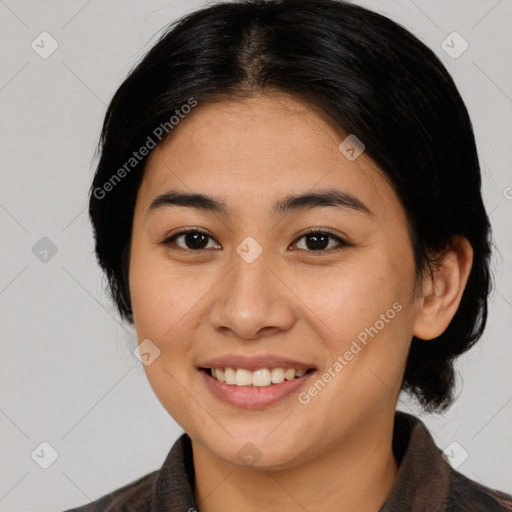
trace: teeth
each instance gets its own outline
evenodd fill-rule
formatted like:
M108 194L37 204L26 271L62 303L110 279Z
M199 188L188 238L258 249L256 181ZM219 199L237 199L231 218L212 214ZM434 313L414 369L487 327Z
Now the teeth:
M252 372L249 371L244 369L237 369L236 371L235 380L235 384L238 386L244 386L251 385L252 383Z
M235 383L235 370L231 368L226 368L224 372L225 378L225 383L230 385L234 385ZM212 375L215 377L216 379L216 375Z
M252 373L252 385L260 387L269 386L271 383L271 374L270 370L266 369L260 369Z
M275 384L282 383L284 380L284 370L281 368L273 368L271 374L271 382Z
M284 372L284 376L285 380L291 380L295 378L295 369L286 369Z
M222 368L213 368L211 371L212 377L219 381L229 385L244 386L266 387L272 384L278 384L288 380L292 380L303 376L307 370L288 368L289 369L277 368L269 369L265 368L259 369L253 372L245 369Z

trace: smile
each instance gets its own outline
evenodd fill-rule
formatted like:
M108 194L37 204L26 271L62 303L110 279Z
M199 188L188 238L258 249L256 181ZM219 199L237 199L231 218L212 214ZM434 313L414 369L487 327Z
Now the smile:
M199 368L202 377L208 389L216 398L229 405L244 409L262 409L281 401L287 397L296 394L316 372L316 369L272 368L260 368L253 371L242 368L223 367L219 368L204 368Z

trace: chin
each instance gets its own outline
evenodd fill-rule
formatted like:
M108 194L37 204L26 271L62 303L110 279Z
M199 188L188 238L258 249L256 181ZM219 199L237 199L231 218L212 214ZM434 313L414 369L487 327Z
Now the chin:
M290 468L298 464L306 458L307 447L304 443L304 435L291 435L287 432L269 434L276 425L263 432L263 428L259 433L251 433L250 429L244 429L242 435L230 429L233 438L226 434L218 438L206 437L202 434L194 438L191 434L192 439L198 442L215 456L227 463L242 467L266 470L277 470Z

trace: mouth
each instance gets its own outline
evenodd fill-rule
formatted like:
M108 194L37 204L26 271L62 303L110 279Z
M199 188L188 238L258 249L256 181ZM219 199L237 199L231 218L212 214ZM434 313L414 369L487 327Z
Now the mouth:
M242 409L262 409L292 396L299 388L304 386L316 372L316 368L310 368L262 367L251 370L243 367L225 366L215 366L209 367L199 367L198 369L208 389L215 397L223 402Z

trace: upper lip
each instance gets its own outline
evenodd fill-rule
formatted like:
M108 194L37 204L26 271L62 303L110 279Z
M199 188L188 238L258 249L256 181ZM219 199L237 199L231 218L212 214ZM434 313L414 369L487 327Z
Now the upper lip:
M255 371L259 369L266 368L270 369L275 368L287 368L302 369L307 370L315 367L312 365L283 357L267 355L249 357L247 356L232 354L234 355L228 355L216 357L205 361L198 365L199 368L227 368L246 369L250 371Z

